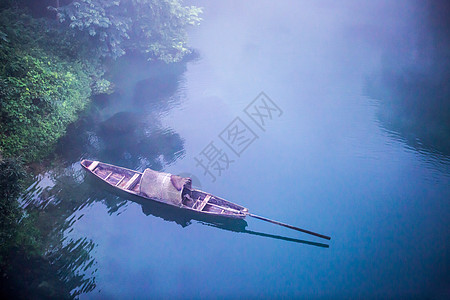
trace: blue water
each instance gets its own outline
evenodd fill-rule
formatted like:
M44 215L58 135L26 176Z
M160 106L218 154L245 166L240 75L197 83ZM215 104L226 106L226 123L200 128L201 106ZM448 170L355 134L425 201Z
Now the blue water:
M417 56L416 65L419 69L426 64L419 55L425 32L423 8L412 1L343 2L264 1L209 3L196 1L204 10L202 25L189 33L190 43L197 53L185 62L169 66L157 63L147 63L136 57L122 58L109 74L117 89L115 94L95 101L91 108L69 131L58 147L57 157L37 178L24 200L28 207L36 207L44 224L49 224L49 249L68 249L67 259L81 262L64 268L64 273L81 275L85 281L72 287L72 293L82 292L80 298L243 298L353 298L444 297L449 295L450 195L449 156L432 148L411 146L406 137L379 119L383 101L366 89L387 67L402 69L409 61L404 56ZM94 159L139 170L147 167L192 176L197 187L249 208L251 212L331 236L328 241L249 218L245 228L191 220L167 208L136 202L102 189L98 182L87 177L78 162L81 158ZM212 167L207 174L198 163L211 142L222 158L226 155L229 165L220 172ZM258 127L259 117L245 112L262 91L273 110L261 109L265 126ZM233 145L227 134L236 118L246 126L246 136ZM90 241L93 246L81 246L88 255L81 256L80 249L68 246L72 242ZM389 59L397 61L397 66L385 65Z

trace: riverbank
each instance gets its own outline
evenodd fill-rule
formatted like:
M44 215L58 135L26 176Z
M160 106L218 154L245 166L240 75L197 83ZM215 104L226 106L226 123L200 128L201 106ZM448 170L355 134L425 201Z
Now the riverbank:
M149 30L163 34L166 40L133 39L140 37L125 33L127 37L116 48L112 47L111 37L102 42L101 36L111 35L121 24L95 27L96 22L89 26L89 19L82 19L79 9L83 10L83 5L97 5L96 9L104 12L103 19L118 17L124 10L98 6L100 1L84 1L79 8L72 3L59 8L56 13L48 13L36 4L24 2L19 9L14 0L0 4L0 75L0 187L2 191L0 195L0 267L1 295L26 297L31 294L43 297L70 298L94 288L95 284L78 276L69 268L67 253L83 257L83 262L90 257L85 253L91 245L83 240L79 244L48 243L46 236L55 228L37 226L38 210L23 209L18 199L25 190L26 184L42 163L51 160L59 140L65 136L68 126L74 123L89 106L94 96L113 93L113 85L105 76L106 69L115 64L115 59L129 51L139 53L153 47L147 59L163 60L166 64L177 61L190 52L185 46L185 27L190 23L198 23L200 10L181 6L181 2L144 1L132 4L125 2L117 5L125 6L129 9L139 9L133 5L141 6L141 12L146 15L154 6L158 13L172 19L164 29L157 17ZM141 24L129 18L128 30ZM178 49L171 48L173 42L179 43ZM63 16L73 15L64 22ZM82 25L73 26L75 20ZM94 8L88 13L96 13Z

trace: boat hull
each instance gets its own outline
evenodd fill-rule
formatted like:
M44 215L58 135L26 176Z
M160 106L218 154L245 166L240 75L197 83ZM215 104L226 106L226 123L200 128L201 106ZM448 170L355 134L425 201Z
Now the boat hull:
M228 219L243 220L246 216L247 209L246 208L216 196L210 194L200 190L192 189L192 193L196 195L209 195L214 198L213 202L206 204L203 210L195 209L186 205L180 206L173 205L170 203L159 201L139 194L139 188L135 186L131 189L123 188L127 185L123 183L124 179L123 177L121 182L117 182L110 180L111 174L105 176L103 172L95 171L98 167L115 172L118 174L125 174L124 177L128 177L131 181L135 175L139 176L140 172L104 163L98 162L98 166L91 170L89 167L95 162L88 160L82 160L80 164L84 169L96 179L102 181L110 190L119 194L123 197L130 197L135 200L139 199L141 201L136 201L134 202L149 201L184 212L192 216L192 219L205 220L209 222L213 219ZM223 206L224 209L215 208L216 204ZM236 213L232 212L231 210L236 211Z

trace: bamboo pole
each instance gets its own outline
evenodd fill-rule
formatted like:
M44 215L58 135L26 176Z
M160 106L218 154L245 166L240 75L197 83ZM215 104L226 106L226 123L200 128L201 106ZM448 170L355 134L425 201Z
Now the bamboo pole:
M317 233L297 227L284 223L274 220L269 219L264 217L249 213L249 212L240 211L230 208L224 207L210 203L208 203L208 205L232 212L235 213L248 215L248 216L274 224L282 226L308 234L316 236L325 239L329 240L332 238L331 237Z
M317 233L307 230L303 229L287 224L277 221L273 220L263 217L249 213L246 214L254 218L255 218L268 222L278 225L282 226L295 230L312 235L325 239L329 240L332 238L331 237Z

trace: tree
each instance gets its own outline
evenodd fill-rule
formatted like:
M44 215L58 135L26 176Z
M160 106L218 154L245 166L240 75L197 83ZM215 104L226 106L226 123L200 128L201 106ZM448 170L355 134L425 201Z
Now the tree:
M79 0L56 9L61 23L71 28L79 38L88 38L100 56L117 58L128 52L136 52L145 54L148 59L158 59L168 62L177 62L186 54L190 52L186 45L186 27L198 25L200 21L201 8L182 6L180 0Z

